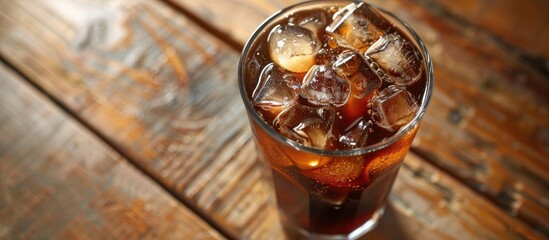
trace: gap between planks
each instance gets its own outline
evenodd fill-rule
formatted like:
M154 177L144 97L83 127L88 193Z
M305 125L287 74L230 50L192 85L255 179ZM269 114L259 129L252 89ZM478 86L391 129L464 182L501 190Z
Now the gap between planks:
M243 47L244 49L244 44L239 42L239 41L232 37L228 34L211 24L206 21L200 16L193 13L172 0L160 0L158 1L164 3L176 12L180 13L200 27L226 44L231 48L237 52L241 54Z

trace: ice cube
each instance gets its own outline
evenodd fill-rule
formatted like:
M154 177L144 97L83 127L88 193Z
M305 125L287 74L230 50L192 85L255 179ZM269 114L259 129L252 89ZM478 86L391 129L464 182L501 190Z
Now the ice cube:
M344 120L345 124L350 124L358 118L366 115L368 109L367 105L370 100L382 85L382 80L378 77L374 71L370 69L363 56L352 51L345 51L340 54L332 65L338 75L348 81L351 87L351 93L347 101L341 109L342 117Z
M322 40L323 44L321 48L318 52L316 56L317 65L331 65L337 60L337 56L341 54L342 52L351 50L353 49L345 46L341 46L337 41L336 37L326 34L322 36Z
M298 90L294 88L290 87L291 86L284 77L285 75L283 71L273 64L271 63L264 67L261 73L257 84L252 96L252 103L256 106L264 108L273 107L285 107L294 102L298 94Z
M303 15L292 16L289 20L289 23L293 24L293 25L302 27L307 29L314 33L319 34L321 29L322 29L326 26L328 17L324 11L316 11L318 12L313 12Z
M304 151L297 151L292 148L280 148L285 156L297 167L302 170L306 170L311 169L322 167L333 158L329 156L322 156L317 154Z
M356 13L362 8L368 8L369 6L362 2L350 4L342 8L333 15L333 21L330 25L326 27L326 31L335 35L339 44L349 46L360 52L363 52L367 50L369 46L373 44L377 38L383 35L383 31L382 31L369 21L366 17L359 13Z
M286 72L286 73L283 74L282 78L288 87L297 91L299 91L301 87L302 83L302 79L298 74Z
M363 176L364 162L363 157L342 157L338 158L334 158L328 163L321 167L309 170L305 170L301 171L304 175L324 184L336 187L351 187L355 185L359 185L361 180L360 177Z
M331 67L323 65L314 65L305 76L301 88L301 96L308 100L310 102L317 105L326 105L341 106L346 102L350 94L350 83L338 76L334 70Z
M372 130L371 128L373 124L371 120L367 120L363 118L360 118L354 122L350 127L345 130L344 134L339 137L339 142L351 148L356 148L363 147L367 144L368 135Z
M263 131L256 131L257 137L256 139L255 137L257 149L261 152L260 157L261 157L268 161L273 165L279 167L288 167L294 165L290 158L283 152L286 146L279 144L275 141L262 141L260 145L257 139L271 139L267 132Z
M290 71L299 73L308 71L310 67L315 64L315 55L319 49L320 45L319 41L313 32L303 27L287 25L278 25L272 29L268 38L271 59L277 64L283 68Z
M422 57L413 45L413 44L403 38L397 34L391 34L380 37L366 52L366 55L373 59L376 63L377 62L389 77L388 79L398 85L408 85L416 81L421 78L422 70Z
M345 79L351 83L351 91L352 97L360 99L370 95L381 86L382 82L380 78L371 70L363 56L351 51L343 51L337 58L336 62L332 66L338 75Z
M386 148L379 151L378 156L368 162L364 170L364 175L369 177L368 178L372 181L384 174L386 172L392 169L403 161L408 151L411 144L410 144L413 139L414 134L407 133L400 141L402 147L396 148Z
M356 55L358 54L356 54L351 51L345 51L343 52L337 56L337 58L336 62L334 62L333 66L334 70L339 74L337 75L347 78L354 76L359 70L361 63L360 65L360 60Z
M369 67L378 77L380 79L384 81L389 83L393 83L394 82L385 72L373 59L366 55L364 55L364 58Z
M408 92L405 88L393 85L379 92L378 96L374 97L372 106L373 114L372 118L376 124L390 131L397 131L401 127L409 123L415 116L419 108L411 93Z
M335 115L335 110L331 108L318 108L306 106L298 104L295 104L282 112L274 121L274 125L279 131L283 135L306 146L322 149L326 148L329 143L330 139L334 138L331 131Z

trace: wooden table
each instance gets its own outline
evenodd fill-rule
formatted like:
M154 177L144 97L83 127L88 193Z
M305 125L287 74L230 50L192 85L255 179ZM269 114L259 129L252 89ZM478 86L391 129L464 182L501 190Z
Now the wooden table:
M237 89L237 61L244 42L258 24L275 11L298 1L294 0L255 1L251 0L214 1L168 0L0 0L0 239L284 239L268 183L260 175L251 133ZM365 237L375 239L547 239L549 234L549 19L549 2L543 0L507 1L392 0L372 2L394 12L410 24L425 41L434 61L436 83L432 102L418 134L401 170L390 197L387 213L376 230Z

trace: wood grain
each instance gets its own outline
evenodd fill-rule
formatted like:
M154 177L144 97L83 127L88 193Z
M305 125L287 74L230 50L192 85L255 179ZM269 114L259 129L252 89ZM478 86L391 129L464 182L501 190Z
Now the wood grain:
M513 46L522 51L530 55L542 58L549 59L549 45L546 44L549 40L549 29L547 25L549 17L546 13L549 9L549 2L542 0L526 0L522 1L508 0L493 1L487 0L465 0L460 2L445 0L420 0L418 1L447 14L457 17L469 24L486 29L495 35L507 44Z
M70 0L36 2L24 0L9 2L0 12L0 55L18 69L37 85L85 122L137 165L185 202L191 204L218 225L223 227L230 237L248 239L279 239L283 237L272 200L272 190L260 175L250 131L236 86L236 65L239 54L183 16L156 1L112 1ZM445 238L460 238L455 232L463 232L475 238L534 238L539 236L521 222L507 216L495 207L435 168L422 166L419 160L412 160L404 167L395 188L402 186L391 197L390 219L397 219L400 225L398 233L387 223L371 234L379 237L406 236L413 239L421 239L426 236ZM463 196L464 202L448 197L446 189L456 189L456 195ZM464 208L482 210L482 215L471 214ZM448 223L456 224L456 229L435 222ZM437 177L416 177L420 174ZM445 205L445 201L459 203Z
M545 234L549 234L549 154L548 134L549 130L549 78L534 67L530 66L480 27L473 28L432 9L407 1L369 1L393 12L411 25L425 41L435 66L435 90L431 104L413 146L413 150L498 204L511 215L519 217ZM277 1L261 2L241 0L219 3L204 1L192 1L172 0L176 4L208 20L214 28L243 43L262 20L279 9L300 1ZM230 5L246 6L232 11L225 11Z
M530 228L520 223L503 212L496 206L486 201L475 192L464 185L445 174L440 172L437 168L424 162L425 160L413 153L409 153L402 166L390 196L389 207L399 214L395 216L389 215L386 225L382 222L379 231L384 233L379 239L406 239L411 237L417 239L529 239L542 238L542 236L534 234ZM377 238L377 231L371 234Z
M224 239L217 232L188 209L181 205L147 177L134 168L124 159L83 127L65 114L49 100L0 64L0 80L2 84L0 91L0 239L179 239L183 238L202 239Z
M0 10L0 54L49 94L112 143L117 150L134 160L136 164L185 202L191 204L225 228L230 238L261 237L272 232L282 234L274 206L269 203L269 193L256 166L255 151L244 110L236 86L236 53L188 20L155 1L114 1L102 2L81 0L83 1L53 1L49 2L17 1Z

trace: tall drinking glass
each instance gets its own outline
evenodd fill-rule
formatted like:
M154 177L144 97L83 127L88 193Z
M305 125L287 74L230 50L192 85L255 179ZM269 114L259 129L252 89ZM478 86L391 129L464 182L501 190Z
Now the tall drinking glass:
M423 43L413 29L391 13L359 1L314 1L295 5L276 13L259 26L245 45L239 64L239 85L260 157L269 166L274 185L278 207L285 228L309 238L320 239L357 238L374 228L382 215L386 201L399 169L417 131L430 99L433 88L433 72L430 58Z

